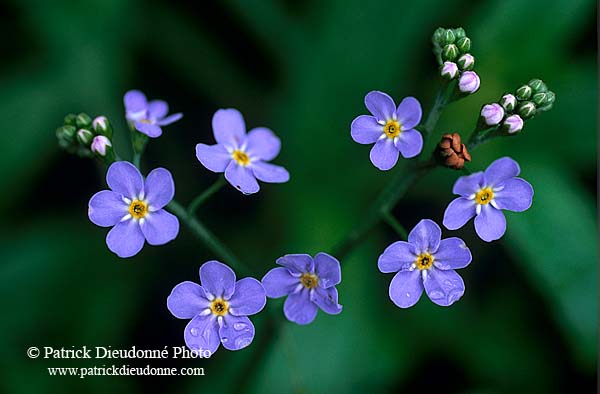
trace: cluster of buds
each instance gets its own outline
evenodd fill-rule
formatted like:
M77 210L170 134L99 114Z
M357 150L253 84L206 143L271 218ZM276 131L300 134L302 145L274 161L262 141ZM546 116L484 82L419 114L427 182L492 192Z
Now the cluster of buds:
M438 28L435 32L432 39L434 47L434 52L440 66L440 72L442 77L449 80L453 80L458 78L458 86L461 93L466 94L470 94L474 93L479 89L480 83L480 79L476 72L472 71L475 63L475 57L470 53L471 45L471 40L467 37L463 28L448 29L442 28Z
M471 161L471 157L465 144L461 142L461 137L457 132L452 134L444 134L440 142L437 146L434 156L441 165L451 168L459 170L463 168L466 161Z
M113 158L112 144L110 139L112 138L112 128L107 118L103 116L99 116L92 120L88 114L84 113L76 114L68 114L64 119L63 125L56 130L56 134L59 146L63 149L70 153L79 155L81 157L92 157L95 155L104 159L109 158Z
M545 83L539 79L533 79L527 84L520 87L514 93L508 93L504 94L498 103L492 103L483 106L481 112L481 121L488 127L493 127L502 124L503 131L510 135L518 133L523 129L524 121L530 119L539 112L547 111L551 109L555 100L555 92L549 91Z

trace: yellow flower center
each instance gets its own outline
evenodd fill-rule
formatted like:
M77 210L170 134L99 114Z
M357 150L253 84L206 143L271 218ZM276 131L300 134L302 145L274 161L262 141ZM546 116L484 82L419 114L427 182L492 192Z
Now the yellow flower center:
M248 155L244 152L240 150L235 150L232 154L233 159L237 162L237 164L244 166L248 165L250 163L250 159Z
M434 262L434 258L431 254L427 253L420 253L415 261L416 267L420 270L430 269Z
M475 201L477 204L484 205L489 204L494 197L494 193L490 187L486 187L481 189L477 192L475 197Z
M303 273L301 276L300 281L302 285L306 288L311 289L315 288L318 284L318 278L315 274L307 273Z
M221 298L216 298L218 299L213 300L210 305L210 308L213 314L219 316L223 316L227 314L229 309L229 306L227 302Z
M152 121L148 119L141 119L140 122L146 124L152 124Z
M399 122L395 120L388 120L384 127L384 132L388 138L392 139L398 136L401 132L401 126Z
M128 209L128 210L132 217L136 219L140 219L145 217L147 213L147 204L143 201L139 200L136 200L132 201Z

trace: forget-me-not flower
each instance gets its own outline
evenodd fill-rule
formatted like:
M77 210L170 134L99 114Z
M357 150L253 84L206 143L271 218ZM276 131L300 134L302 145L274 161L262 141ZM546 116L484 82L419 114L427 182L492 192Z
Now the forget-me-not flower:
M341 282L341 270L339 261L326 253L319 253L313 258L306 254L292 254L281 257L276 262L283 267L274 268L267 273L262 280L267 296L271 298L276 298L287 296L284 306L284 314L288 320L302 325L311 323L315 318L319 308L329 314L339 314L343 308L338 303L338 293L335 286Z
M226 265L217 261L210 261L203 264L200 268L200 285L190 281L186 281L179 284L173 289L167 300L167 307L174 316L181 319L191 319L184 330L184 339L186 344L191 350L198 351L208 350L213 354L221 344L228 350L239 350L251 344L255 334L255 328L247 316L256 314L262 310L266 303L265 290L259 281L250 277L244 278L237 281L234 271Z
M443 222L444 226L451 230L455 230L465 225L474 216L475 231L482 240L489 242L499 239L504 235L506 228L506 220L502 210L521 212L526 210L532 205L533 187L525 180L517 177L521 171L517 162L509 157L504 157L495 161L484 171L461 177L454 184L453 193L461 196L451 202L445 210Z
M385 93L378 91L371 91L365 97L365 104L372 115L361 115L354 119L351 125L351 135L354 141L360 144L374 144L370 152L370 161L379 169L385 171L391 169L396 164L400 153L405 158L412 158L421 153L423 146L423 139L421 133L414 128L421 122L422 110L419 101L413 97L405 97L396 109L393 99Z
M281 143L279 139L270 129L262 127L255 128L246 133L245 122L241 113L235 109L220 109L213 115L212 126L214 135L217 145L208 145L200 143L196 145L196 157L208 170L219 173L224 172L226 180L234 187L245 194L252 194L258 192L260 188L257 180L269 183L286 183L289 179L289 173L285 168L268 163L279 154Z
M461 238L454 237L441 240L441 229L436 223L428 219L424 219L419 222L408 235L408 242L398 241L388 246L378 260L378 269L384 273L396 273L389 286L389 297L398 307L405 308L413 306L420 298L424 289L432 302L442 306L449 306L458 300L464 293L465 289L463 280L454 270L468 266L472 259L470 251Z
M182 113L178 113L167 116L169 109L168 104L162 100L156 100L148 101L145 95L140 90L130 90L124 96L124 103L126 111L126 119L133 124L136 130L150 137L154 138L159 137L162 133L161 126L165 126L175 122L183 117Z
M109 249L120 257L130 257L140 252L146 240L150 245L162 245L176 238L179 230L179 222L177 217L163 209L173 199L175 187L171 173L162 167L152 170L145 181L137 168L127 161L114 162L109 168L106 177L107 184L111 190L103 190L92 196L89 202L88 216L93 223L102 227L112 227L106 238L106 242Z

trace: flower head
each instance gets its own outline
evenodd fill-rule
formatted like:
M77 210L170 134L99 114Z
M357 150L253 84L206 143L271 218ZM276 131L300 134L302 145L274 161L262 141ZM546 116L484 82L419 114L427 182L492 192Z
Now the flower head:
M461 196L451 202L445 211L443 222L444 226L451 230L455 230L465 225L475 215L475 229L479 237L485 241L490 242L502 237L506 229L506 219L501 210L520 212L527 210L532 205L533 189L528 182L518 177L520 170L518 163L509 157L504 157L495 161L484 171L461 177L454 184L453 193Z
M200 285L190 281L183 282L174 287L167 299L167 307L174 316L180 319L191 319L184 330L184 339L186 344L191 350L198 351L208 350L213 354L221 344L228 350L241 350L252 343L255 333L255 328L247 316L256 314L262 310L266 303L265 290L258 280L248 277L237 281L234 271L226 265L217 261L210 261L203 264L200 268Z
M276 261L280 266L269 271L262 280L267 296L271 298L277 298L288 295L284 305L284 314L288 320L302 325L311 323L316 316L319 307L328 314L337 314L341 312L342 306L338 304L338 293L335 286L341 282L341 274L340 263L333 257L325 253L319 253L313 258L305 254L294 254L283 256Z
M217 145L208 145L200 143L196 145L196 157L208 169L216 173L224 172L227 180L231 185L245 194L250 194L258 192L260 188L257 179L263 182L274 183L286 183L289 179L289 173L285 168L268 163L279 154L281 143L278 137L269 129L262 127L255 128L246 133L246 126L241 113L235 109L220 109L214 115L212 121L213 132Z
M504 109L500 104L496 103L491 103L493 104L488 104L483 106L481 112L481 116L484 120L487 125L491 126L496 125L500 123L504 117Z
M135 90L130 90L124 96L124 101L126 112L126 119L133 124L136 130L150 137L154 138L159 137L162 133L161 126L166 126L182 118L182 114L178 113L167 116L169 108L167 102L160 100L147 101L146 97L141 91Z
M473 71L467 71L461 74L459 81L459 90L464 93L468 94L472 94L476 92L480 86L480 79L478 75Z
M422 110L419 101L413 97L407 97L403 99L397 108L392 98L385 93L378 91L372 91L365 96L365 104L372 115L361 115L354 119L351 125L351 135L354 141L360 144L374 144L370 154L371 162L379 169L385 171L391 169L397 162L400 153L404 158L412 158L421 153L423 146L423 139L421 133L414 128L421 122Z
M109 249L120 257L130 257L140 252L146 240L150 245L162 245L172 240L177 236L179 229L179 221L175 216L163 209L172 199L174 195L174 183L171 173L162 167L152 170L145 181L135 166L128 162L122 161L113 163L108 170L106 178L110 190L104 190L97 193L89 200L88 216L93 223L102 227L112 227L106 238L106 242Z
M420 298L424 288L430 300L441 306L449 306L458 300L464 293L465 289L463 280L454 270L468 266L472 259L470 251L463 241L455 237L441 240L441 229L436 223L428 219L423 219L415 226L408 236L408 242L398 241L388 246L378 260L378 268L383 273L396 273L390 284L389 295L392 301L401 308L407 308L413 306Z

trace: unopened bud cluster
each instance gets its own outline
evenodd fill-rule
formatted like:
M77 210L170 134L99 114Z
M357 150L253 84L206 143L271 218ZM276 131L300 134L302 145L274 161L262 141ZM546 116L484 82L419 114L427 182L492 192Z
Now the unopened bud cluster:
M521 131L524 125L524 121L530 119L538 113L550 110L555 100L555 94L547 88L546 84L541 79L533 79L527 84L520 87L513 93L507 93L502 96L498 103L492 103L483 106L480 114L482 123L489 127L502 125L504 132L508 134L515 134Z
M463 28L448 29L444 28L438 28L435 32L432 38L435 53L439 63L441 76L446 79L451 80L458 78L458 87L462 94L470 94L474 93L479 89L480 83L480 79L476 72L472 71L475 63L475 57L470 53L471 45L471 39L467 37Z
M107 118L103 116L99 116L93 119L86 113L68 114L64 119L63 125L56 130L56 134L59 146L68 152L83 157L92 157L96 155L102 158L110 158L113 156L111 139L112 137L112 128Z

